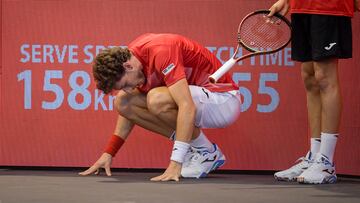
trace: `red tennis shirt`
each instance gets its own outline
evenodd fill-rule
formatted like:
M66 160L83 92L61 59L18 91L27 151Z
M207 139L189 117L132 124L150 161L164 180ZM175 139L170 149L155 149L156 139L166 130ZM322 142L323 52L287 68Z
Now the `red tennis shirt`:
M232 80L229 74L224 75L216 84L211 84L208 79L209 76L222 65L218 59L208 50L194 41L191 40L179 35L173 34L156 34L148 33L140 36L129 44L128 48L140 61L143 66L143 72L146 78L146 83L138 89L145 93L156 87L165 86L170 86L185 77L190 85L202 86L213 92L224 92L238 89L238 87Z
M290 0L291 9L290 13L303 13L314 14L329 15L344 16L353 17L354 13L354 0Z

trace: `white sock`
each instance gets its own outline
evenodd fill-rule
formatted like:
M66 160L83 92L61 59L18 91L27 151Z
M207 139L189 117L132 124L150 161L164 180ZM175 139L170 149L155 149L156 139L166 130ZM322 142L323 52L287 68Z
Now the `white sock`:
M310 151L312 155L313 158L315 154L320 152L321 138L311 138L310 141Z
M190 142L190 145L195 148L202 151L207 150L210 152L212 152L214 151L214 147L212 143L208 140L204 133L200 130L200 133L198 137Z
M337 139L339 134L335 134L325 133L321 132L321 138L320 153L326 156L332 163L333 161L333 159L336 145Z

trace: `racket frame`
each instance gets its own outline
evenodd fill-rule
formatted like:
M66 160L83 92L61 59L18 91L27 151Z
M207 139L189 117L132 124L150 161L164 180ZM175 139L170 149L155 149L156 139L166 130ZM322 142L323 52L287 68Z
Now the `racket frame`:
M211 75L209 77L209 81L212 83L216 83L219 78L220 78L234 66L235 64L244 59L257 55L269 54L277 52L281 50L287 46L290 42L291 40L291 36L290 36L288 41L278 48L273 50L256 50L249 47L241 40L240 34L240 30L242 25L245 20L254 15L262 14L267 15L271 12L268 10L258 10L251 13L250 13L243 18L238 27L237 36L237 45L236 50L232 57L227 61L217 70ZM280 13L275 13L274 16L282 20L281 24L282 23L286 23L288 26L291 33L291 24L289 20L285 17L279 14ZM244 47L244 48L250 52L250 53L240 57L241 58L235 58L238 53L240 46Z

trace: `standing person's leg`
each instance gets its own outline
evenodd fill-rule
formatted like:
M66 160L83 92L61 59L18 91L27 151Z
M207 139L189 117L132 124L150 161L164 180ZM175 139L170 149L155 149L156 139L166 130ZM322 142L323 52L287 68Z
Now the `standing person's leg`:
M352 39L351 18L345 16L313 15L311 21L311 25L312 50L314 63L315 77L319 85L322 109L321 112L321 139L320 152L316 157L314 163L302 174L298 178L299 182L316 184L329 183L335 183L337 179L333 162L333 158L338 135L341 115L341 110L342 106L338 75L338 59L352 58Z
M341 113L342 106L341 99L341 95L339 82L338 75L338 59L330 59L320 62L314 62L315 74L316 80L318 81L320 89L322 108L321 114L322 132L331 133L338 133L339 129Z
M309 161L313 159L316 153L318 153L320 149L321 137L320 132L321 134L321 115L322 107L320 91L320 87L318 81L316 80L314 66L314 62L306 62L302 63L301 68L301 73L305 88L306 93L308 120L310 131L310 153L308 153L306 157Z
M322 142L320 150L320 153L328 158L331 163L333 160L337 138L339 134L339 129L341 117L342 109L342 104L341 91L338 76L338 59L330 59L323 62L319 62L315 63L315 70L320 73L318 79L320 87L322 106L322 114L321 118L322 127L321 131Z
M315 72L313 62L304 62L301 66L302 72L301 72L306 92L307 107L308 117L310 132L312 138L320 138L321 124L321 103L320 90L319 85L315 77Z
M321 111L322 107L321 100L320 89L319 84L315 77L314 63L311 61L309 62L303 62L301 65L301 74L304 84L306 92L307 110L308 116L308 120L310 131L311 138L310 139L310 148L308 152L305 157L300 158L301 161L288 169L278 172L274 174L275 179L283 181L293 181L297 180L297 177L303 173L312 164L315 154L319 153L320 147L320 142L321 120Z
M328 59L320 61L314 63L315 77L320 89L321 105L321 141L320 152L317 156L314 164L307 170L298 177L298 181L302 183L334 183L337 179L333 162L333 160L338 134L339 136L339 126L340 122L342 105L341 102L341 96L338 77L338 59Z
M310 148L305 157L301 157L299 162L288 169L278 172L274 174L275 179L287 181L296 181L298 176L310 166L314 158L315 154L319 152L320 146L321 117L321 101L319 85L315 78L315 74L313 58L313 44L311 26L312 28L312 15L304 14L291 14L292 28L292 60L302 62L301 67L301 74L305 88L307 105L308 121L310 132Z

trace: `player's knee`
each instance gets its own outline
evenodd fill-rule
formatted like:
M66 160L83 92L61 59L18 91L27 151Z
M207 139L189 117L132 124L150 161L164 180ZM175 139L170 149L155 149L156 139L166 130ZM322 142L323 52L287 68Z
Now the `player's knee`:
M315 74L315 79L318 84L320 91L324 91L328 90L329 87L331 87L331 83L330 78L325 75L327 74L323 74L325 73L321 71L317 71Z
M309 78L308 80L304 80L304 85L307 92L318 93L319 93L319 89L320 89L319 85L315 79L313 78Z
M114 104L115 108L119 114L125 117L127 117L129 113L130 115L130 110L129 99L126 93L122 91L118 91L120 92L116 95L115 101L114 99Z
M157 115L162 114L160 113L166 112L171 108L169 104L169 95L165 92L153 90L147 94L147 105L148 109L152 114Z
M318 84L315 78L314 74L309 73L304 71L303 70L301 74L304 84L305 88L309 93L309 91L314 92L318 91L319 89Z

